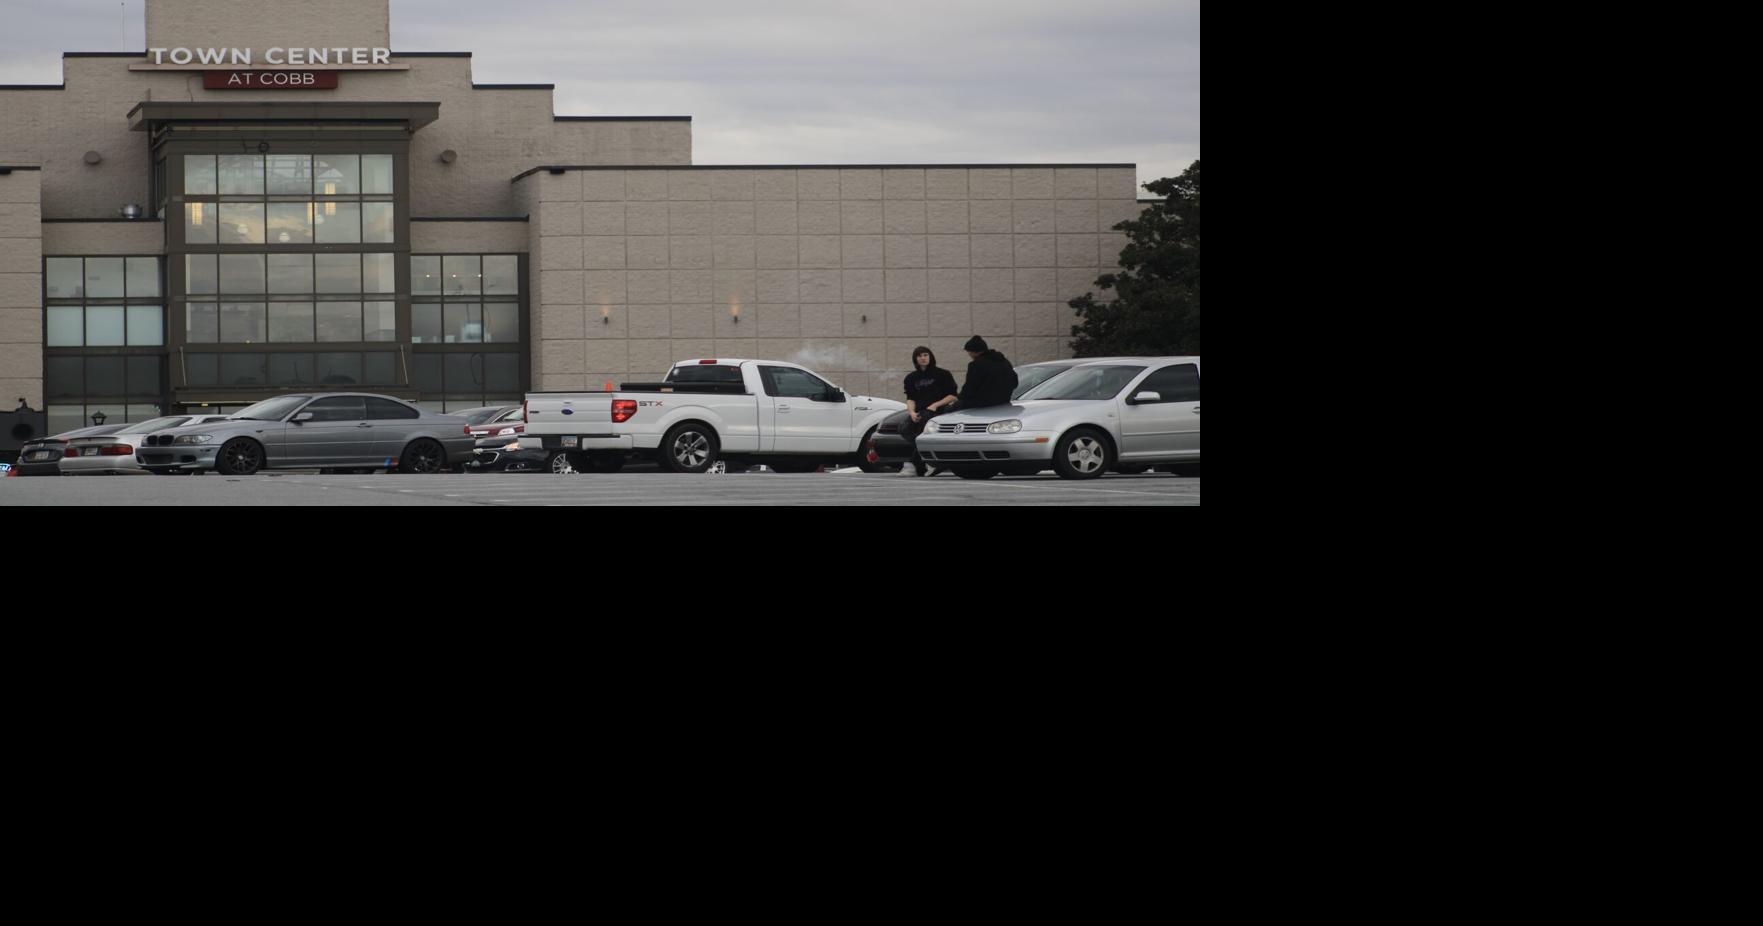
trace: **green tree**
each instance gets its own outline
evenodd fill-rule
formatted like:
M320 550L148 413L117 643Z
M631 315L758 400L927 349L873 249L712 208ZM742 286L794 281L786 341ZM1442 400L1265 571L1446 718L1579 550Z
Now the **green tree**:
M1200 160L1196 160L1180 177L1160 179L1144 185L1147 190L1166 199L1145 209L1137 220L1122 222L1113 228L1128 233L1129 242L1118 258L1123 271L1099 276L1095 286L1115 293L1112 301L1104 305L1088 294L1069 302L1082 322L1072 327L1074 355L1081 356L1200 354Z

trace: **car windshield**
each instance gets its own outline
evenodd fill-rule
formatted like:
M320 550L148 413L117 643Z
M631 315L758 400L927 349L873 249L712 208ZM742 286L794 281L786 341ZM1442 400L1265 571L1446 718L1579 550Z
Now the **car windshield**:
M276 397L244 408L231 417L235 420L256 420L279 421L312 397L303 395Z
M1017 368L1018 384L1012 395L1012 400L1022 397L1025 393L1051 378L1070 369L1074 364L1048 364L1028 366Z
M159 417L151 420L130 425L120 430L116 434L138 434L177 427L192 420L188 416Z
M506 407L486 407L475 409L469 409L455 414L463 418L470 425L477 425L486 423L505 411Z
M1051 379L1020 397L1022 401L1039 400L1104 400L1114 398L1134 378L1146 368L1142 365L1077 366Z

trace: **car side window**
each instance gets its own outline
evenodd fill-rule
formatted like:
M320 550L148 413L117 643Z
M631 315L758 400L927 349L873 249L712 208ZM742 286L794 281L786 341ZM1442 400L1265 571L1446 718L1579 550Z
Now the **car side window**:
M362 396L332 396L315 400L302 408L300 412L309 412L313 414L312 421L358 421L367 418Z
M768 395L783 398L813 398L831 391L832 387L817 377L798 369L782 367L761 367L762 378Z
M367 405L367 417L374 420L413 419L420 417L420 412L416 409L406 405L386 399L369 397L366 401Z
M1140 392L1150 391L1159 393L1161 403L1190 402L1200 402L1200 374L1196 364L1179 364L1159 369L1133 390L1134 395Z

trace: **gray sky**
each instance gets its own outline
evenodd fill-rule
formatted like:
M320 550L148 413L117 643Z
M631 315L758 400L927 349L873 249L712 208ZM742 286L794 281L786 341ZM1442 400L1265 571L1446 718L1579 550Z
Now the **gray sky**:
M861 0L768 0L750 3L669 0L392 0L392 47L398 51L471 51L479 83L555 83L558 115L693 115L695 164L1136 162L1141 182L1178 174L1200 155L1200 12L1198 0ZM5 0L9 29L0 38L0 83L58 83L61 51L141 50L145 45L141 0Z

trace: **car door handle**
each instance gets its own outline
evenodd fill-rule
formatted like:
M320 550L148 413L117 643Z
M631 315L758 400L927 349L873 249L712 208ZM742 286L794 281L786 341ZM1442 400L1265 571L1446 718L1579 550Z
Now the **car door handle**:
M1201 407L1197 406L1192 410L1196 414L1200 414L1200 408Z
M785 405L776 406L778 412L787 412L791 410L791 406Z

